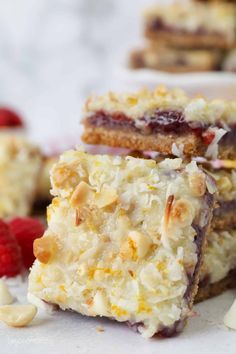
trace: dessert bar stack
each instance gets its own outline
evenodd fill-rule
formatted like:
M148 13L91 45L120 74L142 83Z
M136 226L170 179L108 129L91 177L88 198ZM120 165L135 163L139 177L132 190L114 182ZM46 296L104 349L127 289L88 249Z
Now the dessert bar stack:
M86 104L84 121L85 131L83 137L84 141L88 143L123 147L143 151L148 150L155 151L163 155L175 156L195 160L207 174L213 178L217 186L216 201L211 228L207 238L207 246L204 253L203 262L200 277L200 288L197 299L203 299L219 293L226 288L236 286L235 274L236 264L236 232L235 213L236 209L235 190L236 175L235 162L236 151L235 134L236 101L216 100L208 100L202 97L198 97L191 99L181 90L168 91L160 86L156 91L152 92L145 90L129 95L108 93L106 96L90 98ZM207 179L208 188L212 188L212 183Z
M144 31L146 44L144 48L133 51L130 56L130 66L135 69L142 68L147 68L172 72L193 72L223 70L234 71L236 66L234 49L236 46L236 4L227 2L197 2L191 2L178 3L152 6L144 12Z
M48 228L43 237L35 241L34 252L37 259L29 276L29 301L37 303L41 300L58 306L64 310L72 310L87 316L103 316L120 322L124 322L147 338L157 335L166 337L180 332L191 315L193 302L201 300L232 286L235 279L233 273L236 266L236 231L232 228L234 213L228 214L226 205L234 208L234 162L228 159L235 157L236 149L234 138L235 102L209 101L203 98L190 99L180 90L169 92L162 87L153 92L143 91L132 94L120 94L110 93L101 97L90 97L85 105L83 122L85 129L82 139L87 143L139 150L135 157L128 154L123 156L113 155L91 155L79 150L65 152L51 170L52 193L54 198L47 212ZM146 150L162 153L157 159L143 157ZM220 153L227 161L215 160ZM202 290L198 291L199 283Z

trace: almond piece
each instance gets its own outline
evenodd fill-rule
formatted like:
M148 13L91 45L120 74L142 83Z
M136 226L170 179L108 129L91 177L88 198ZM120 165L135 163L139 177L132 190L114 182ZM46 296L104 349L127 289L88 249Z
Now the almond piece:
M36 258L42 263L47 264L53 257L57 250L57 246L56 241L52 238L54 237L47 236L35 240L33 246L33 251Z
M1 306L0 309L0 320L2 321L9 326L14 327L22 327L26 326L33 320L36 315L37 311L37 307L33 305L27 304L29 305L9 305Z
M170 217L172 224L177 224L183 226L183 227L191 224L192 223L193 215L193 210L192 206L187 200L183 199L178 199L174 204L172 208Z
M93 198L93 195L94 193L91 188L86 182L82 181L81 181L76 188L71 197L70 202L72 206L76 208L77 207L87 203L89 200Z
M204 173L200 172L193 172L195 173L191 173L188 178L189 182L189 185L191 189L193 196L199 197L204 195L206 191L206 182Z
M94 204L99 208L103 208L112 204L116 202L118 198L118 196L116 191L114 188L104 185L101 191L95 194Z
M233 304L227 313L224 318L224 322L225 326L226 326L231 329L235 329L236 331L236 299Z
M0 306L7 305L9 305L13 303L14 301L14 299L7 286L4 281L0 279Z
M53 174L53 184L54 184L56 188L62 188L66 189L72 186L76 186L77 185L79 181L79 177L75 170L64 165L65 164L61 164L55 168Z

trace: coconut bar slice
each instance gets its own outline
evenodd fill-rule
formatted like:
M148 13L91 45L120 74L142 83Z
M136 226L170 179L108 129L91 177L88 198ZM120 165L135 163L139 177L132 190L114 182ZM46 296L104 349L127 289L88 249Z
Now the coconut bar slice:
M101 155L91 155L78 151L70 151L63 154L51 172L52 190L55 197L48 211L48 228L43 238L37 240L34 245L34 251L37 259L31 271L29 279L29 298L37 298L59 306L63 310L69 309L88 316L104 316L120 322L127 322L145 337L151 337L155 334L168 336L180 331L191 312L192 305L197 289L200 264L205 235L211 215L214 196L208 192L206 185L206 174L193 162L184 167L181 159L165 160L159 164L155 161L128 157Z
M31 212L31 208L35 198L38 181L38 176L41 168L42 160L41 154L38 148L22 138L14 135L4 135L6 134L0 136L0 217L26 216Z
M193 72L197 72L214 71L219 69L221 61L221 55L217 52L212 51L208 50L188 49L180 49L164 47L162 46L151 45L143 49L138 49L133 51L130 56L130 67L134 69L146 68L161 71L176 73Z
M231 4L227 4L213 3L205 4L191 2L182 4L173 4L161 6L153 6L147 9L144 14L145 28L145 34L147 38L163 43L172 47L185 48L220 48L225 49L234 47L236 39L236 12L235 7Z
M224 291L230 288L236 288L236 229L232 229L228 231L215 231L211 233L207 236L207 246L203 256L203 263L201 269L200 277L199 290L195 301L201 301L211 297L218 295Z
M208 100L202 97L190 98L181 90L173 90L169 91L161 86L154 91L143 90L132 94L119 94L111 93L98 97L90 97L85 106L83 122L85 129L82 139L88 144L101 144L145 151L156 151L162 154L182 156L203 156L216 159L217 155L227 159L236 157L236 101L216 100Z

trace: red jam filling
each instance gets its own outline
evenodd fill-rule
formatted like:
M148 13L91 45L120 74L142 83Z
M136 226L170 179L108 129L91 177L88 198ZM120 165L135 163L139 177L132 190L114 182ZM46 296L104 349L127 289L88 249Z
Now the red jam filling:
M146 114L141 118L134 120L119 112L110 114L103 111L98 111L87 119L87 122L91 125L98 127L104 127L108 129L118 129L127 130L140 133L144 135L150 135L154 133L158 133L182 135L193 134L202 139L203 144L210 145L213 141L215 137L215 132L210 129L210 125L206 123L198 121L191 122L187 122L183 112L177 110L165 109L156 109L155 111ZM235 134L236 126L233 125L228 128L232 129L221 139L221 143L228 145L235 144L236 136ZM219 122L215 125L220 128L223 125Z

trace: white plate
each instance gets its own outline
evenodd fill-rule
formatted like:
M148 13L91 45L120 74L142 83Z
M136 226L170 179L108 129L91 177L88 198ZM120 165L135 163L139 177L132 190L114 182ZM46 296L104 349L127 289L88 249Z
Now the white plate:
M235 291L229 291L223 295L205 302L196 306L195 309L199 315L197 317L190 319L185 331L179 336L171 339L158 339L146 340L128 328L125 324L121 324L103 319L96 319L83 317L74 313L58 311L51 315L47 314L44 310L40 310L37 316L29 327L20 329L9 328L0 323L0 353L3 354L9 353L14 354L49 354L53 353L60 354L154 354L208 354L212 353L217 354L235 354L236 350L236 331L231 331L224 327L223 322L223 317L225 313L231 305L235 297ZM11 290L21 303L26 301L26 294L27 282L21 282L20 279L11 283ZM103 328L104 332L98 330Z
M159 71L144 69L131 70L125 67L121 67L114 73L115 77L119 84L119 87L128 90L137 89L144 86L148 87L152 89L161 84L163 84L170 88L174 88L179 87L185 90L190 94L202 94L209 97L226 98L236 99L236 73L216 72L173 74Z

